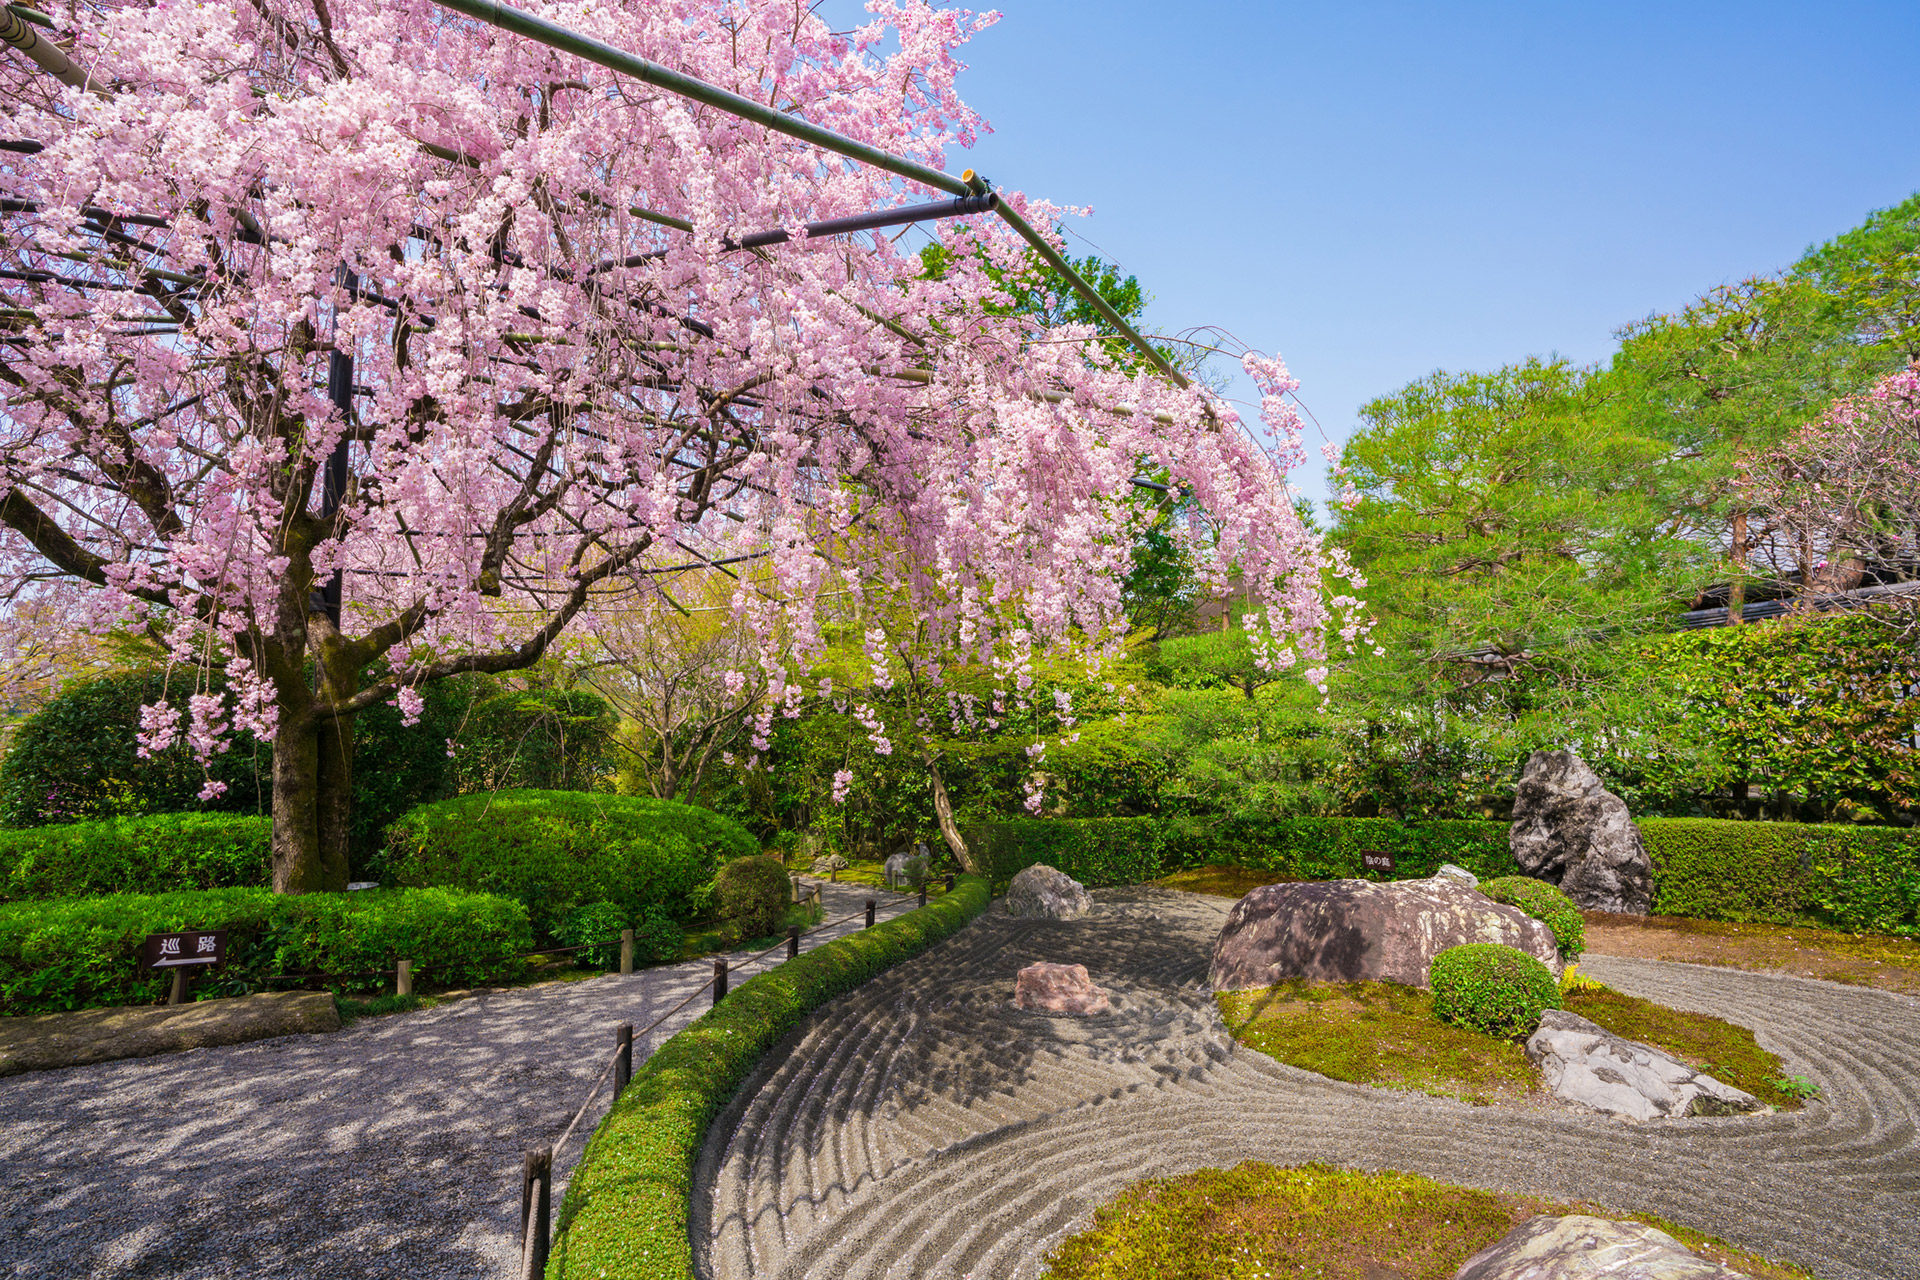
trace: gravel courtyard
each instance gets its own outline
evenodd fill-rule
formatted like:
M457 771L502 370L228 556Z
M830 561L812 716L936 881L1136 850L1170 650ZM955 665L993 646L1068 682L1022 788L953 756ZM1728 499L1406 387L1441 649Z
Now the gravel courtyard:
M1825 1280L1920 1279L1920 1002L1904 995L1801 979L1654 961L1588 957L1583 970L1627 992L1740 1020L1828 1097L1796 1114L1634 1126L1586 1115L1501 1110L1338 1083L1233 1046L1204 985L1209 948L1231 902L1155 888L1100 890L1101 914L1078 922L1012 921L998 904L957 936L822 1010L761 1068L713 1132L702 1162L695 1235L712 1279L1035 1277L1047 1249L1130 1181L1253 1159L1397 1168L1469 1185L1583 1199L1664 1215L1811 1269ZM1082 963L1119 998L1113 1014L1079 1019L1028 1015L1009 1006L1015 971L1038 960Z
M0 1079L0 1264L17 1277L167 1277L171 1280L390 1280L498 1280L518 1258L520 1186L525 1149L555 1140L614 1048L615 1024L645 1026L711 976L711 962L703 960L638 973L489 993L412 1014L366 1019L337 1034L286 1038ZM858 911L871 895L886 918L915 906L912 898L851 885L823 885L827 920ZM579 1132L555 1158L563 1179L607 1104L605 1087ZM709 1007L703 997L636 1049L636 1058ZM807 947L862 926L859 919L807 939Z

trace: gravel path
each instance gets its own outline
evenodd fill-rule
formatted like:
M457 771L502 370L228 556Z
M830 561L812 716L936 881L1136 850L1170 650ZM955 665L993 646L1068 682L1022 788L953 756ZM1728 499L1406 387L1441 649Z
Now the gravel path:
M612 1051L615 1024L646 1025L712 975L704 959L634 974L489 993L412 1014L366 1019L337 1034L286 1038L0 1079L0 1264L16 1277L165 1277L174 1280L505 1277L518 1256L520 1182L526 1149L555 1140ZM886 918L915 906L912 899L855 885L823 885L828 920L857 911L871 895ZM555 1164L564 1177L605 1107L605 1091ZM700 998L635 1050L637 1058L709 1007ZM858 919L805 940L806 947L862 926Z
M1230 902L1163 890L1100 890L1101 914L1078 923L1014 921L993 910L947 942L820 1011L751 1079L708 1141L696 1204L696 1240L709 1278L1035 1277L1045 1251L1131 1181L1254 1159L1404 1169L1465 1185L1574 1198L1663 1215L1810 1268L1825 1280L1920 1280L1920 1001L1896 994L1798 979L1653 961L1588 957L1584 970L1621 989L1675 1006L1724 1013L1756 1029L1761 1042L1825 1089L1828 1101L1788 1115L1633 1126L1593 1116L1501 1110L1333 1082L1233 1046L1204 987L1209 947ZM1073 1020L1025 1014L1008 1003L1016 970L1037 960L1083 963L1119 997L1114 1014Z

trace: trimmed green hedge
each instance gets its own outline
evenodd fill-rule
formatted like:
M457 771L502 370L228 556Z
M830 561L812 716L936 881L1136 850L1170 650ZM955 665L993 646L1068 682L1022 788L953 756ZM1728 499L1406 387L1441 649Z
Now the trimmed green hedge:
M1517 872L1507 841L1507 823L1441 819L1413 825L1371 818L1207 819L1184 817L1077 820L1028 819L984 824L965 833L995 882L1004 881L1026 866L1045 861L1088 885L1141 882L1184 868L1211 865L1239 865L1304 879L1361 878L1363 852L1381 850L1394 854L1400 879L1432 875L1443 862L1463 866L1486 880Z
M1655 867L1654 913L1730 921L1822 925L1855 931L1920 936L1920 829L1691 819L1646 819L1637 823Z
M1432 961L1429 975L1435 1016L1444 1022L1473 1028L1500 1038L1521 1039L1531 1035L1545 1010L1562 1007L1561 994L1552 972L1538 958L1508 946L1484 943L1459 945L1441 950Z
M117 893L163 893L181 890L268 886L271 881L271 818L224 814L176 813L0 831L0 901Z
M164 998L172 975L143 968L138 953L146 934L187 929L228 930L228 961L202 980L215 990L243 990L279 973L345 974L392 968L398 958L412 959L424 982L439 987L464 986L507 978L533 942L525 908L510 899L438 889L279 896L258 887L145 895L133 894L0 904L0 1014L11 1015L155 1002ZM368 976L331 983L335 990L375 991L391 984L390 977Z
M814 1009L959 930L988 906L990 886L977 876L961 876L954 892L886 923L831 942L744 983L715 1008L660 1046L641 1068L592 1139L570 1182L547 1275L565 1279L690 1280L694 1276L688 1230L692 1172L709 1124L764 1053Z
M1508 824L1496 821L1436 820L1411 824L1372 818L1221 819L1116 818L1096 820L1016 820L973 827L967 834L986 871L998 883L1034 862L1046 862L1090 885L1141 882L1184 868L1207 865L1241 865L1301 879L1363 878L1360 854L1369 849L1394 853L1397 878L1423 878L1450 861L1489 881L1519 874L1508 844ZM1652 817L1636 822L1654 864L1654 913L1716 920L1820 925L1856 931L1920 937L1920 829Z
M1562 961L1574 961L1584 952L1584 919L1579 910L1560 888L1548 882L1523 876L1511 876L1482 881L1478 886L1481 893L1497 902L1517 907L1529 916L1547 925L1553 933Z
M712 811L650 798L591 793L519 789L465 796L418 807L390 825L379 878L399 885L452 887L510 897L524 904L539 935L552 936L574 910L594 902L611 902L636 918L649 906L658 906L683 919L692 914L701 893L723 861L760 852L757 842L737 823Z

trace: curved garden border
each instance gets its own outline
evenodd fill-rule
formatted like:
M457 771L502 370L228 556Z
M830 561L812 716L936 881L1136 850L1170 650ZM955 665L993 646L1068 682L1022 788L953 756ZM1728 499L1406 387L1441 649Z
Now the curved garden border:
M962 875L953 893L886 923L822 946L746 982L706 1015L661 1045L644 1064L593 1136L569 1184L547 1273L554 1280L613 1277L629 1280L691 1280L694 1275L689 1230L693 1170L711 1122L766 1052L811 1011L953 934L982 912L991 899L987 880Z

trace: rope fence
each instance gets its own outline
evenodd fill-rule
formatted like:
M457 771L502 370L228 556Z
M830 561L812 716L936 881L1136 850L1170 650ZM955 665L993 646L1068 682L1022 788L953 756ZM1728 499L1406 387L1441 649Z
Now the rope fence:
M554 1156L565 1148L612 1073L614 1083L609 1107L620 1095L632 1078L634 1025L622 1022L615 1029L616 1047L558 1139L551 1145L532 1148L527 1152L521 1204L522 1244L517 1280L537 1280L544 1275L551 1245L551 1203ZM791 925L784 941L736 962L717 955L713 962L713 973L688 995L637 1033L642 1040L709 991L716 1006L728 995L730 974L756 964L784 947L789 959L798 958L802 938L863 918L863 929L876 926L878 899L868 897L861 910L805 929ZM926 906L929 895L924 884L919 890L918 905ZM956 878L950 874L945 877L945 890L952 892Z

